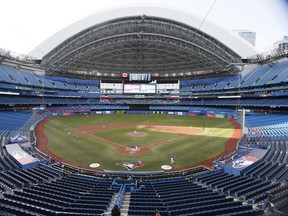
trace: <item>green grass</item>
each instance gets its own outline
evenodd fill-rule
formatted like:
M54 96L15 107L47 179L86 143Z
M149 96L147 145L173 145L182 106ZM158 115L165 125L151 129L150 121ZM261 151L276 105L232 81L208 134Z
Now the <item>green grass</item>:
M159 131L151 130L153 129L145 128L138 129L137 128L136 133L144 133L144 136L140 137L134 136L130 136L129 133L134 133L134 127L130 127L126 128L123 128L115 130L100 132L95 133L95 135L102 137L102 138L110 140L126 146L130 146L131 144L135 145L136 143L140 146L144 146L153 143L167 139L170 139L177 136L175 133L171 133Z
M176 164L172 168L179 168L197 163L218 155L224 151L224 143L233 133L233 126L225 119L215 119L199 117L189 117L166 115L148 115L117 114L113 115L96 115L92 116L54 117L45 125L44 131L48 138L48 149L54 153L71 162L87 167L92 163L96 162L101 164L101 169L120 170L127 170L124 168L116 165L116 163L139 160L146 165L142 168L138 168L134 171L155 170L161 170L161 165L170 163L170 153L174 152ZM90 125L106 124L108 129L110 124L118 124L120 123L151 124L190 127L197 128L201 130L204 125L206 130L199 134L186 137L179 140L159 145L153 146L150 152L139 156L121 154L116 151L117 147L99 140L94 137L87 136L73 131L71 135L67 134L67 129ZM95 135L100 136L106 139L128 146L137 140L140 145L145 145L165 139L176 137L174 133L161 132L144 128L137 129L139 132L143 130L147 136L143 137L131 137L126 135L126 133L133 132L134 128L120 128L122 129L94 133ZM210 129L213 131L210 137Z

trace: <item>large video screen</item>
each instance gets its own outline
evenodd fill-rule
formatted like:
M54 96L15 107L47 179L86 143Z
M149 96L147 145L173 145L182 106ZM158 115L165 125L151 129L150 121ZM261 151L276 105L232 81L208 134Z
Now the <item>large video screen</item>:
M150 81L152 80L152 76L151 73L129 73L129 81Z
M155 94L156 92L156 85L154 84L124 84L123 93L126 94Z

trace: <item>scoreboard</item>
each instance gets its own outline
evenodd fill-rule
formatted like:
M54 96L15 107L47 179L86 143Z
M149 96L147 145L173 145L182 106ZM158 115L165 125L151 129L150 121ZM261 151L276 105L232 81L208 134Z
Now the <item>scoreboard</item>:
M152 74L150 73L129 73L129 81L146 81L150 82L152 79Z
M148 82L152 81L152 73L121 73L120 75L122 78L129 79L129 81L135 81L140 82L138 81L142 82L140 81Z
M126 93L129 94L155 94L156 92L156 85L154 84L124 84L123 93L126 94Z

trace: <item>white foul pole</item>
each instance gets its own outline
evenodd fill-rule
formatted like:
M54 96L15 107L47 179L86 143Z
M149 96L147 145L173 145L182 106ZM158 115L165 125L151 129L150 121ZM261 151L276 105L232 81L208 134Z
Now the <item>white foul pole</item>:
M241 127L242 131L242 137L244 135L245 123L245 110L246 109L242 108L242 129Z

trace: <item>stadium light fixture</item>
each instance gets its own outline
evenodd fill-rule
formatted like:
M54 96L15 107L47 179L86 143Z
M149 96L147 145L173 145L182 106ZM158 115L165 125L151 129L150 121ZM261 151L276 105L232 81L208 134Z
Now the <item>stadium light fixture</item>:
M142 20L143 22L145 20L146 16L145 14L141 14L140 17Z
M143 31L142 31L138 33L136 33L139 38L142 38Z

